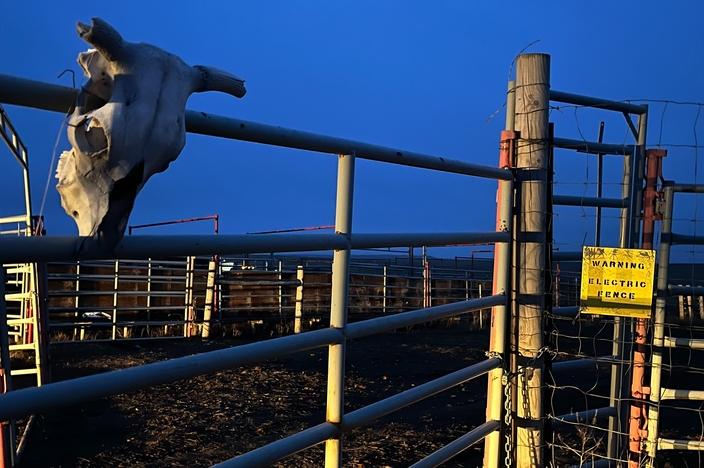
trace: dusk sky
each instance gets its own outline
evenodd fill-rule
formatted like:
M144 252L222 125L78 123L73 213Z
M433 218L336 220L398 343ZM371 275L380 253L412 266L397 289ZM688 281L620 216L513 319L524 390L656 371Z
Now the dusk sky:
M112 24L129 41L152 43L180 56L190 64L212 65L244 77L249 92L242 101L217 92L192 96L188 108L489 165L496 165L499 134L504 122L504 96L513 58L522 50L551 53L553 89L619 100L658 99L693 102L704 101L703 7L700 2L451 2L367 1L345 2L157 2L133 1L80 3L7 1L0 17L0 36L3 46L0 73L71 86L71 74L56 78L65 69L75 70L77 87L84 81L75 57L88 46L77 37L74 24L98 15ZM134 224L220 213L222 233L234 233L333 224L336 157L329 155L189 134L185 149L169 170L152 178L138 197L130 222ZM358 160L353 227L358 232L485 231L494 228L496 182ZM60 114L5 106L29 149L35 212L39 212L48 172L51 178L44 212L48 234L74 234L75 224L61 209L50 162L57 134L60 138L55 158L68 146ZM652 103L648 144L696 145L704 141L699 105ZM606 142L629 142L622 116L584 109L562 108L551 112L558 136L596 140L599 119L606 121ZM561 151L556 156L555 193L595 195L595 157ZM594 209L561 208L555 223L556 246L572 251L593 238ZM21 211L21 171L8 152L0 149L0 178L4 216ZM703 182L695 148L670 146L664 176L684 182ZM679 205L677 226L686 232L695 232L702 210L693 200ZM621 159L607 156L605 195L618 195ZM208 233L209 224L152 230L148 233ZM607 209L604 238L612 244L616 238L616 211Z

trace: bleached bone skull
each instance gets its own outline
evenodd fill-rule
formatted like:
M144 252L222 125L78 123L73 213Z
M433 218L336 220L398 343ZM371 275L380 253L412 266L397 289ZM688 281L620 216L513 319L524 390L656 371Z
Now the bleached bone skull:
M78 22L77 33L94 48L78 55L78 61L88 79L78 94L77 104L69 119L68 136L72 149L61 154L56 174L62 206L75 221L82 236L96 236L110 245L115 245L123 236L136 196L152 175L166 170L169 164L177 158L185 143L185 104L191 93L206 91L221 91L241 98L246 93L243 80L226 72L203 66L189 66L178 57L152 45L126 42L114 28L99 18L93 18L90 26Z

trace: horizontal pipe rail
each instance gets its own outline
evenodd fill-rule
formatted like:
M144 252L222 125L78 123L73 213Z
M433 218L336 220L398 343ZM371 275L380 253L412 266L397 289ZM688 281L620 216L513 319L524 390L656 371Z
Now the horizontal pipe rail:
M573 206L586 207L620 208L624 208L628 206L628 199L623 199L591 197L572 196L564 195L553 195L553 205Z
M27 220L27 216L25 215L14 215L16 216L0 217L0 224L6 224L23 223Z
M81 259L103 259L125 257L141 257L145 258L196 255L342 250L347 248L358 249L373 247L436 246L483 244L509 241L508 232L484 232L486 233L354 234L348 237L336 234L276 235L209 235L130 236L124 238L116 248L108 249L97 239L82 237L39 236L35 237L10 237L0 239L0 262L5 263L13 262L58 261Z
M501 358L490 358L417 386L344 415L343 420L343 429L347 430L366 425L379 418L458 385L481 376L501 365Z
M93 290L89 291L50 291L46 294L50 297L81 297L110 296L114 295L115 290ZM140 297L142 296L163 297L183 297L184 293L183 291L174 290L170 291L161 291L157 290L149 291L129 291L120 289L119 292L120 296Z
M668 284L668 290L670 294L674 295L697 296L704 296L704 286L686 286L680 285Z
M628 113L633 114L642 114L647 113L647 106L592 97L580 95L554 90L549 91L550 100L579 106L583 106Z
M578 140L563 138L554 138L553 145L558 148L573 150L579 152L591 154L630 155L633 151L633 145L623 145L600 143L582 140Z
M438 466L444 463L472 446L485 438L491 433L500 428L500 422L491 420L484 423L445 446L439 449L411 466L411 468L429 468Z
M332 154L341 154L354 155L359 158L408 166L494 179L509 180L513 177L510 171L441 157L412 152L340 138L296 130L244 120L187 110L186 115L186 131L193 133ZM0 74L0 102L65 113L70 111L74 105L77 91L71 88Z
M704 450L704 441L697 440L681 439L677 439L659 438L657 445L658 450L677 450L700 451Z
M579 306L566 306L564 307L556 307L552 309L552 315L556 316L574 318L578 315L579 311Z
M601 460L590 461L586 461L577 465L571 465L567 468L616 468L627 465L627 461L614 459L599 459ZM590 456L597 457L602 455L596 454L590 454Z
M43 386L12 391L0 396L0 420L18 419L27 415L39 413L62 406L74 404L97 398L128 392L143 388L189 378L297 352L313 349L335 343L340 343L343 339L342 329L326 328L319 330L267 340L220 350L212 351L124 369L48 384Z
M214 468L235 468L266 467L272 466L276 461L316 445L336 436L339 434L339 428L334 424L325 422L269 444L263 446L233 458L214 465Z
M663 340L663 347L680 347L693 349L700 350L704 349L704 339L665 336Z
M598 368L599 365L609 365L615 363L613 356L602 356L604 357L585 358L561 361L557 361L552 364L552 370L558 372L572 371L584 368Z
M700 401L704 400L704 390L677 389L665 388L661 388L660 396L660 400L681 400Z
M346 414L343 417L342 430L346 431L366 425L379 418L453 387L478 377L501 365L501 360L497 358L491 358L441 377ZM231 467L269 466L280 459L317 444L335 435L338 429L335 425L324 423L292 435L220 463L217 467Z
M398 328L458 314L471 310L497 305L505 300L505 296L497 295L483 298L362 321L348 325L345 331L337 329L326 329L254 343L136 367L114 371L103 374L50 384L42 387L19 390L0 396L0 420L13 419L29 414L33 414L61 405L76 403L84 400L106 396L195 376L295 352L340 342L345 332L350 338L357 338Z
M670 233L668 237L667 233L662 235L663 241L669 240L671 244L684 245L704 245L704 236L687 235L674 233Z
M558 262L581 262L583 254L582 251L554 251L552 257L553 263Z
M704 193L704 185L700 184L683 184L666 182L663 187L671 188L674 192L685 193Z
M506 303L506 296L500 294L491 296L427 308L351 323L347 325L345 335L351 339L360 338L396 329L436 320L447 318L469 312L488 308Z
M554 420L559 423L572 423L589 422L595 419L601 419L609 417L615 417L617 414L617 409L614 407L603 407L599 408L572 413L553 417Z
M112 322L90 322L50 323L49 328L70 328L77 327L96 328L117 326L122 327L156 326L171 325L184 325L190 323L197 323L192 320L186 320L160 321L154 320L156 321L119 321L114 323ZM181 310L184 308L181 305Z

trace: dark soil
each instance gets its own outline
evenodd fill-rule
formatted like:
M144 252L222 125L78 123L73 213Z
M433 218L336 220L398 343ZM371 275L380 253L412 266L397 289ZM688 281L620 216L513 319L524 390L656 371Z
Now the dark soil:
M301 353L253 367L240 368L104 399L39 416L32 431L22 466L208 466L324 421L327 351L322 349L312 352ZM394 333L350 342L348 347L346 411L352 410L483 359L487 344L487 331L436 328ZM484 422L486 378L479 378L379 420L375 425L350 432L344 439L345 466L407 466ZM57 345L52 348L53 379L62 380L245 343L247 340L228 339L204 343L194 340L179 340L148 343ZM322 466L323 452L320 445L285 459L280 466L313 467ZM481 443L455 459L454 466L481 466L481 448Z
M327 351L322 349L276 360L116 396L37 416L21 466L209 466L324 421ZM348 412L484 359L488 344L488 330L469 330L462 325L450 328L434 327L387 334L348 343L346 408ZM351 467L408 466L484 422L486 382L485 376L435 396L377 421L374 425L344 435L344 464ZM102 344L60 344L52 346L53 380L62 380L252 342L243 338L225 338L203 343L199 340L172 340ZM556 374L559 391L546 391L546 406L558 414L608 405L609 369L594 366ZM553 433L546 433L546 458L556 466L569 466L578 460L569 451L548 449L553 442L579 449L585 443L603 454L606 434L599 430L580 430L572 424L555 424ZM699 439L704 430L700 402L680 402L662 411L661 436ZM611 337L599 326L586 325L577 333L563 326L558 348L567 354L608 355ZM666 361L680 364L662 378L672 388L702 388L701 352L676 351L669 352ZM294 467L322 467L323 446L317 446L280 461L279 466ZM660 452L658 466L702 466L698 453ZM451 461L447 466L480 467L483 444L478 444ZM580 344L565 342L565 336L590 336Z

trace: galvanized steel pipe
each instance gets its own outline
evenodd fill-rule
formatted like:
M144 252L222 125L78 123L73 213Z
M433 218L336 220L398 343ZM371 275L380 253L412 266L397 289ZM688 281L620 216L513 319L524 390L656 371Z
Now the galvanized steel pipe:
M43 236L22 237L4 236L0 240L0 262L16 262L57 261L85 259L140 258L201 255L311 251L323 251L349 248L356 249L398 247L413 245L438 246L480 244L508 241L508 232L487 232L483 233L372 234L355 234L348 237L337 234L239 235L181 235L159 236L126 236L114 250L105 249L97 239L83 237Z
M193 133L332 154L349 154L360 158L408 166L487 178L508 180L512 177L510 171L451 159L356 141L249 121L210 114L203 112L186 110L186 131ZM10 104L64 113L69 112L74 106L77 90L71 88L0 74L0 102Z
M297 335L292 335L224 349L93 375L10 392L0 396L0 421L18 418L93 399L137 390L141 388L162 384L206 374L324 346L343 341L342 330L327 328Z

